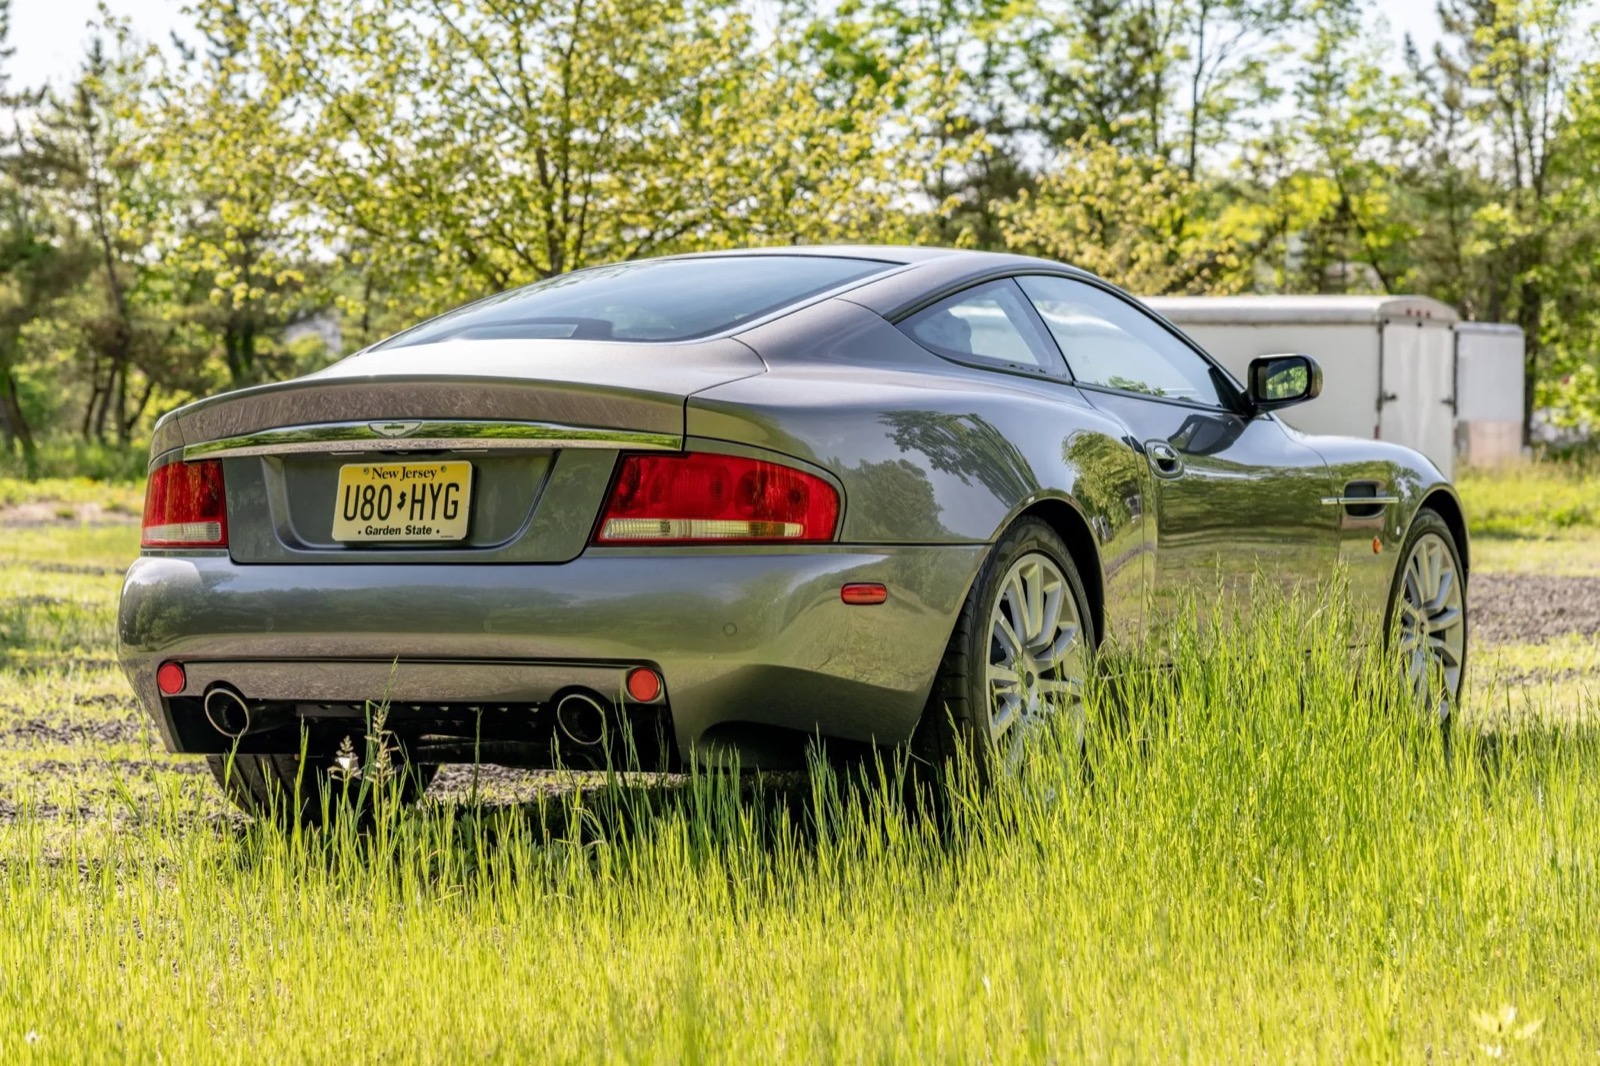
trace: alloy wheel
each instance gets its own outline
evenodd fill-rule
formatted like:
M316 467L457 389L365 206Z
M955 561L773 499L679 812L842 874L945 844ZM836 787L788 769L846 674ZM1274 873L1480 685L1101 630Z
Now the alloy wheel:
M1080 744L1082 740L1082 694L1085 672L1083 624L1072 588L1058 564L1041 552L1027 552L1013 562L999 586L999 593L990 615L989 661L985 670L991 740L1005 752L1007 763L1014 761L1026 736L1039 727L1050 715L1065 709L1072 713Z
M1400 595L1398 599L1399 625L1398 643L1409 686L1419 701L1437 700L1436 711L1441 719L1449 717L1452 702L1459 696L1465 652L1466 622L1462 584L1451 550L1439 535L1429 531L1416 540L1404 565Z

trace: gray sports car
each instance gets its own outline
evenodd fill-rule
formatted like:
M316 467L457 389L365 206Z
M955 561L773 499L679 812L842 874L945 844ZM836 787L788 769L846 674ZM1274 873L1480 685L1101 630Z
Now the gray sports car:
M1217 602L1217 588L1320 579L1344 564L1360 633L1375 641L1392 631L1418 691L1458 693L1466 651L1467 534L1454 490L1422 455L1384 442L1303 436L1271 412L1317 395L1322 371L1305 355L1262 357L1241 385L1179 331L1117 288L1068 265L1016 256L918 248L817 246L673 257L581 270L465 306L300 379L197 401L164 417L154 432L141 555L127 573L118 622L123 667L172 751L206 754L238 803L259 811L297 781L310 810L341 740L362 740L376 705L385 730L419 767L413 793L439 762L567 763L626 750L650 767L735 755L743 767L794 767L817 736L835 745L901 746L936 760L963 747L991 765L1050 710L1071 705L1101 641L1138 642L1186 604Z

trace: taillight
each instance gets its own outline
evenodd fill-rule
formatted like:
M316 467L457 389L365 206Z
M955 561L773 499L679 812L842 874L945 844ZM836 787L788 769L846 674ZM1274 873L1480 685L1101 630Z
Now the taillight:
M222 463L218 460L191 462L172 462L153 471L148 479L140 545L149 548L192 547L224 547L228 544Z
M833 539L839 508L838 494L828 482L814 475L766 461L731 455L693 453L624 455L596 537L599 544L820 542Z

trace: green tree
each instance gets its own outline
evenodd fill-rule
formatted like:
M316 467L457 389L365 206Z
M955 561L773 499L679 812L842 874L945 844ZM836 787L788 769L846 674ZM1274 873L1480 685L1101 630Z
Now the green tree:
M785 24L799 29L789 47L797 61L820 72L824 85L836 87L836 101L844 104L864 80L893 96L895 126L918 137L921 151L904 156L919 178L921 199L927 207L923 237L940 244L991 247L1002 241L993 207L1031 184L1031 174L1023 161L1024 140L1037 125L1038 57L1058 46L1058 24L1036 4L1002 0L848 0L840 4L793 0L782 9ZM910 61L925 68L930 78L892 83Z
M153 70L131 119L140 125L146 152L141 162L164 197L165 209L151 214L150 236L154 258L161 264L170 324L188 356L190 383L205 379L201 365L212 351L219 354L228 385L238 387L289 374L299 367L283 333L289 327L317 316L333 303L333 295L322 287L328 272L309 243L304 210L289 164L299 146L289 132L287 111L249 64L248 28L235 3L224 1L196 12L201 48L180 47L176 64L163 62Z
M296 132L285 167L321 243L360 268L381 264L360 290L366 299L410 300L412 314L590 264L719 245L905 236L910 232L900 162L911 154L908 140L883 136L896 100L929 77L913 64L879 82L864 77L841 96L827 91L817 71L784 61L784 48L762 46L745 11L732 2L660 3L649 0L429 0L380 0L308 6L283 0L207 1L202 17L238 11L242 58L260 77L259 93L293 114Z
M46 184L63 214L73 220L91 249L90 287L76 295L67 311L75 323L87 360L84 377L88 393L80 429L85 437L128 443L154 392L159 375L152 371L166 361L170 330L163 325L161 307L165 294L150 282L159 269L148 254L152 213L162 210L166 198L151 186L140 129L131 116L147 54L132 42L124 25L111 24L112 46L109 50L101 32L93 37L77 81L64 97L49 96L33 131L34 152L50 168Z
M89 265L69 219L56 210L45 193L55 173L48 156L40 152L25 130L25 118L41 104L43 92L12 91L6 66L14 51L9 45L10 0L0 0L0 107L5 113L4 127L0 129L0 438L9 452L20 451L30 474L35 469L37 446L20 382L27 356L26 341L30 328L58 311L65 298L78 287Z
M1367 18L1372 8L1362 0L1316 0L1304 9L1309 38L1296 57L1292 96L1295 108L1245 149L1241 168L1247 178L1234 184L1239 201L1260 204L1257 284L1277 290L1320 293L1403 290L1411 279L1412 243L1420 227L1403 206L1409 184L1403 164L1421 130L1414 92L1407 76L1387 65L1387 44Z
M1242 238L1230 230L1228 221L1209 217L1209 191L1159 156L1136 156L1091 135L1076 143L1038 184L1037 189L995 207L1007 245L1014 250L1065 260L1135 291L1148 294L1240 291L1250 283L1250 263Z
M1553 314L1574 263L1592 243L1593 214L1583 199L1563 195L1562 179L1570 173L1569 158L1584 151L1573 116L1575 82L1593 59L1593 36L1578 32L1582 0L1442 0L1440 11L1446 33L1428 71L1437 143L1434 150L1461 162L1444 170L1441 177L1450 183L1449 213L1433 222L1450 234L1451 255L1428 265L1420 280L1425 288L1450 284L1440 275L1463 266L1471 286L1460 293L1459 305L1472 317L1515 322L1525 331L1525 427L1530 427L1548 348L1558 343L1563 324Z

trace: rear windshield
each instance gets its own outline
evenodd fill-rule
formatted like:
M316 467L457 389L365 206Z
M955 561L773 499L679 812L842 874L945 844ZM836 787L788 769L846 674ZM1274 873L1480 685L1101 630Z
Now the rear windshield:
M429 321L384 342L379 348L394 348L449 340L559 338L640 341L676 341L719 332L801 300L883 270L888 263L849 258L793 255L762 255L643 261L579 270L486 299Z

